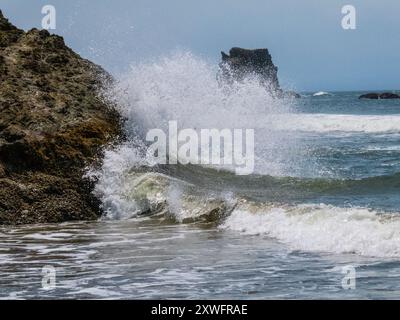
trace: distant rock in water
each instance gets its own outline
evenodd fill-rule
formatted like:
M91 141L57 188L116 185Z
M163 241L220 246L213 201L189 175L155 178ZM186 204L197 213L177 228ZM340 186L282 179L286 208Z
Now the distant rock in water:
M0 224L21 224L96 219L101 213L99 201L91 194L91 184L82 178L85 166L94 162L102 146L116 138L120 133L120 119L118 113L98 93L104 86L103 80L111 81L111 77L100 67L82 58L66 46L62 37L35 29L25 32L12 25L0 12Z
M253 75L257 76L260 80L263 86L275 97L294 97L298 98L301 96L294 92L289 92L285 93L280 87L277 74L278 68L273 64L271 55L267 49L254 49L254 50L235 47L229 50L229 55L224 52L221 52L222 56L222 61L220 64L219 79L230 82L243 80L247 77Z
M392 93L383 93L381 94L380 94L379 98L382 99L400 99L400 95Z
M359 99L400 99L400 95L388 92L384 92L386 93L370 93L359 96Z
M377 93L367 93L369 94L364 94L359 96L359 99L379 99L379 94Z

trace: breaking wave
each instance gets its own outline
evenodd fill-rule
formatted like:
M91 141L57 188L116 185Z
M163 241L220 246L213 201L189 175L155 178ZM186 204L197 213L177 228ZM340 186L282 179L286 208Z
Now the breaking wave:
M400 215L383 214L364 208L341 208L325 205L299 205L294 207L270 205L254 207L249 206L235 209L226 221L222 224L221 228L237 231L250 235L266 235L276 239L288 245L295 250L327 252L343 254L347 253L378 257L400 257Z
M315 97L317 97L331 95L330 93L322 91L320 91L315 93L312 95Z
M96 193L102 202L106 219L127 219L139 217L154 218L176 223L210 223L219 225L222 230L229 230L253 235L260 234L274 238L297 250L306 250L388 257L400 257L400 221L395 214L386 214L360 207L345 208L321 204L299 204L304 196L311 197L319 194L332 195L353 191L359 194L400 187L400 179L398 174L354 180L318 178L305 178L305 168L313 170L307 148L299 137L299 132L400 133L400 116L384 116L294 113L292 100L273 99L256 79L248 78L242 82L227 86L218 82L216 78L216 68L202 59L187 52L181 52L152 62L133 65L109 93L126 119L125 130L128 140L116 148L105 151L104 163L100 169L91 171L87 174L97 179ZM242 177L236 176L225 167L206 168L198 166L164 166L154 162L146 156L146 145L144 138L148 130L156 128L167 131L170 119L177 121L179 128L244 128L254 128L256 132L255 150L256 174Z

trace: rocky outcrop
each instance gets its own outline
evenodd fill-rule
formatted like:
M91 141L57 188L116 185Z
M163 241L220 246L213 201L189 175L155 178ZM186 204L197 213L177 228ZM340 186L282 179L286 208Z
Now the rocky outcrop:
M236 47L229 50L229 55L221 51L222 57L222 61L220 64L219 79L232 83L234 81L241 81L249 76L256 76L265 88L270 92L272 96L281 98L284 97L294 97L298 98L301 96L292 91L288 92L284 92L280 87L277 73L278 69L273 63L272 58L268 50L269 49L254 49L254 50L239 48Z
M221 51L222 57L222 61L220 64L220 74L221 78L229 82L236 81L241 81L250 75L254 75L257 76L264 86L273 94L282 92L281 91L277 75L278 68L273 64L271 55L269 53L268 49L258 49L252 50L240 48L233 48L229 51L229 55Z
M382 99L400 99L400 95L388 92L384 93L383 93L379 95L379 98Z
M47 31L34 29L25 32L11 25L0 12L0 224L11 224L57 222L70 220L95 219L101 214L98 200L91 194L92 184L82 178L85 166L92 164L96 161L102 146L114 140L120 133L120 117L100 94L105 82L111 81L111 77L98 66L82 58L66 46L62 37L55 35L50 35Z
M359 96L359 99L400 99L400 95L388 92L384 92L386 93L370 93Z

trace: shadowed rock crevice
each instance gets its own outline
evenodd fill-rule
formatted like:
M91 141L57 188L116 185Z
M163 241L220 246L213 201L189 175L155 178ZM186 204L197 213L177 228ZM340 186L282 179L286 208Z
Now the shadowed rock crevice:
M26 32L15 27L0 13L0 224L10 224L56 222L97 218L101 213L99 201L91 195L92 183L81 179L86 166L94 163L100 154L102 146L115 140L121 133L121 119L110 103L99 94L112 79L102 68L82 58L66 46L62 37L55 35L50 35L47 31L34 29Z

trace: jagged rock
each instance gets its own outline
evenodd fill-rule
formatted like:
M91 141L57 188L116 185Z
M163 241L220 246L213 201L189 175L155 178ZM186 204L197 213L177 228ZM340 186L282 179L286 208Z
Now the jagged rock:
M271 94L272 96L281 98L284 97L294 97L298 98L301 96L296 93L292 92L285 93L280 87L278 77L277 75L278 69L273 63L272 58L268 50L269 49L256 49L252 50L235 47L229 50L229 55L221 51L222 61L220 64L219 79L231 83L234 81L241 81L250 76L256 76Z
M395 94L393 93L385 92L385 93L378 94L380 93L372 93L364 94L359 96L359 99L400 99L400 95Z
M6 47L17 40L21 35L24 32L14 26L5 18L0 9L0 30L1 34L0 39L0 48L2 48Z
M117 113L107 101L101 97L100 93L107 81L111 81L111 77L100 67L82 58L66 46L62 37L51 35L46 31L34 29L25 32L13 26L0 12L0 224L12 224L54 222L85 219L96 219L101 213L99 202L91 193L92 184L82 178L86 165L94 163L103 145L114 140L121 132L120 119Z

